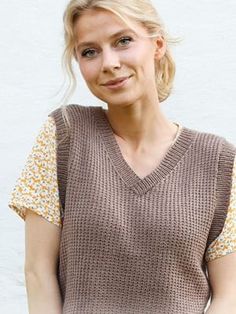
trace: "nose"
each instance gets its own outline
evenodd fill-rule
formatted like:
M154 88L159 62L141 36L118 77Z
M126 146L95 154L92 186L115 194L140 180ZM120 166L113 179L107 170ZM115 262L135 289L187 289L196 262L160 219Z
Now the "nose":
M103 73L104 72L110 71L112 70L120 67L120 60L117 52L112 50L113 49L108 48L106 49L104 49L102 53L102 65L101 65Z

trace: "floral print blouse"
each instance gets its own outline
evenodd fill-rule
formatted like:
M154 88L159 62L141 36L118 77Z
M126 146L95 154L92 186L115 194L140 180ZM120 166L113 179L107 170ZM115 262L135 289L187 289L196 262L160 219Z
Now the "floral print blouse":
M16 212L21 218L25 220L25 210L29 209L33 211L55 225L61 228L62 224L60 213L59 195L57 177L56 150L56 126L52 117L48 117L41 128L20 176L17 181L13 190L11 196L8 206ZM224 226L221 233L208 247L206 251L205 258L206 262L216 259L236 251L236 156L232 174L232 182L230 200L227 215ZM179 125L180 129L183 126Z

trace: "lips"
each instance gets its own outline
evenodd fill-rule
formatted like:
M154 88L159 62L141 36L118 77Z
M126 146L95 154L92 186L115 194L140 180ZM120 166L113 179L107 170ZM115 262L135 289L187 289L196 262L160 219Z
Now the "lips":
M110 85L114 85L118 83L119 82L121 82L130 77L131 76L124 76L126 77L121 77L114 80L107 81L107 82L101 85L105 86Z

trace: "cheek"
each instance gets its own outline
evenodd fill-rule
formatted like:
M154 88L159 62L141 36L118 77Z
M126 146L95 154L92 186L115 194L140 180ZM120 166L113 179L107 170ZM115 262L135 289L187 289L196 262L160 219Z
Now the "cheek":
M142 63L144 58L143 54L141 50L137 48L135 50L134 46L133 48L123 52L122 54L121 52L120 58L121 62L125 64L129 65L133 67L139 67Z
M130 53L126 56L126 60L127 62L135 67L137 71L144 72L148 71L154 62L153 55L149 49L148 49L144 45L140 47L136 47L136 49L131 53Z
M82 61L79 65L80 69L80 71L83 77L86 82L89 82L95 79L97 75L96 65L92 62L84 64Z

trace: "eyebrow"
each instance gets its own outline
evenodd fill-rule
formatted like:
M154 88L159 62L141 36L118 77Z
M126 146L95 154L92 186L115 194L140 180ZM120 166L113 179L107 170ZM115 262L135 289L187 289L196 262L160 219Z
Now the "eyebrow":
M135 35L136 35L138 34L131 29L127 28L128 29L124 29L111 35L109 38L110 39L112 39L121 35L128 32L133 33ZM83 42L79 43L76 47L78 50L85 46L90 46L95 44L95 42Z

